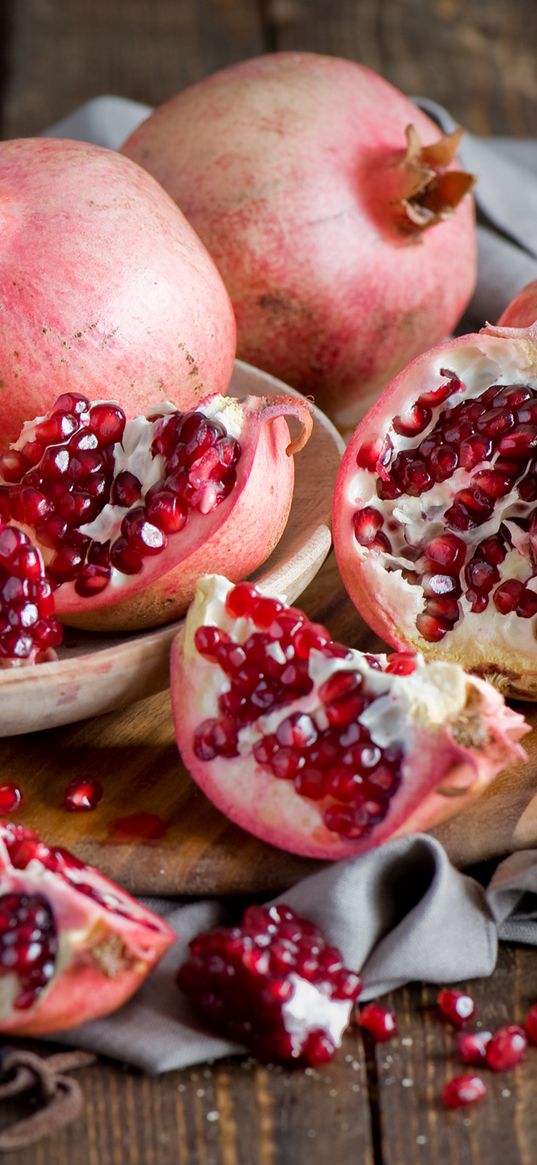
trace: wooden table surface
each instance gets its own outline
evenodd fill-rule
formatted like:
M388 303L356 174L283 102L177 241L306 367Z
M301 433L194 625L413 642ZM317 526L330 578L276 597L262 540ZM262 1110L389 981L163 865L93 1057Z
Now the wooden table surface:
M111 92L154 104L216 68L258 53L280 49L309 49L347 56L372 66L410 94L423 93L446 104L460 122L475 133L534 135L537 111L537 7L532 0L338 0L4 0L0 10L0 136L32 135L93 95ZM430 1165L534 1165L537 1155L537 1051L515 1073L490 1078L490 1095L480 1107L448 1114L438 1101L444 1080L458 1070L452 1054L452 1033L434 1018L434 990L416 985L395 993L390 1001L398 1013L400 1036L393 1043L375 1048L354 1029L333 1065L317 1073L262 1068L250 1060L228 1061L150 1079L114 1064L101 1063L78 1074L87 1100L83 1117L62 1132L13 1158L23 1165L231 1165L323 1165L330 1159L339 1165ZM537 957L531 949L504 947L493 979L471 985L486 1026L521 1019L527 1006L537 998ZM167 695L163 694L139 706L139 729L150 746L154 716L166 717ZM334 605L351 633L356 617L337 594ZM77 731L78 748L96 732L95 722ZM0 1128L14 1116L6 1104L0 1115ZM310 590L308 605L315 604L315 590Z

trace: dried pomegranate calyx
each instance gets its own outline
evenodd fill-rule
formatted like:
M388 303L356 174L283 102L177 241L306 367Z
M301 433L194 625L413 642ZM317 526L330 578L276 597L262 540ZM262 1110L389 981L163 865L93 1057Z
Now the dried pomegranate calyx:
M400 165L405 174L405 185L399 202L404 211L406 229L422 231L450 217L462 199L474 186L476 178L468 173L448 168L454 161L463 131L459 129L450 134L444 135L436 142L428 146L422 146L418 133L413 125L408 125L406 130L407 146L405 156Z

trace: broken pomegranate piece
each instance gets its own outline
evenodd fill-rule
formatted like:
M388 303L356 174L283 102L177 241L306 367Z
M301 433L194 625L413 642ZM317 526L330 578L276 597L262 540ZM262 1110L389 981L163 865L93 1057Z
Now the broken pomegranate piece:
M340 951L328 944L318 928L282 903L267 907L254 905L246 910L241 926L214 929L196 936L189 944L190 957L178 970L177 981L196 1009L221 1033L249 1048L263 1061L282 1060L316 1066L331 1060L351 1019L352 1008L361 988L360 976L344 967Z
M207 795L229 818L258 837L293 852L320 858L340 858L362 852L396 834L428 827L468 803L502 767L525 756L516 741L529 729L520 714L509 709L493 687L466 674L457 664L425 663L422 657L366 655L333 642L326 628L310 622L306 615L244 582L235 586L221 576L208 576L199 583L196 598L187 616L184 634L177 637L172 650L171 681L177 740L186 767Z
M537 331L486 327L479 335L463 336L418 358L394 380L356 431L342 462L334 496L334 543L342 577L351 597L372 628L395 647L422 650L428 657L451 659L496 681L503 692L535 698L537 686Z
M24 1035L39 1035L68 1028L113 1011L129 998L176 937L169 926L92 867L86 866L67 851L45 845L34 832L23 826L0 822L0 1032Z
M209 567L229 569L237 579L246 576L266 559L281 535L287 519L293 493L293 454L307 442L312 424L310 406L296 397L235 399L214 394L185 414L166 403L156 406L150 414L129 420L115 402L91 402L78 393L63 393L49 415L26 423L17 442L0 457L1 505L6 518L23 528L9 535L18 555L28 561L20 578L26 584L32 553L42 572L42 562L23 531L31 531L46 563L47 602L53 586L57 614L65 623L83 627L124 629L155 625L172 619L182 612L192 596L197 578ZM296 417L301 433L293 442L285 417Z

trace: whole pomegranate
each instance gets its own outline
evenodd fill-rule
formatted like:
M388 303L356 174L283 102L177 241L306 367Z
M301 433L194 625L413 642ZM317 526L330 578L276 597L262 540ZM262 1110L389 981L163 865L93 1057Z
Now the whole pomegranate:
M40 1035L72 1027L115 1010L130 997L177 936L166 923L94 869L85 865L65 850L45 845L34 832L23 826L0 822L0 1032L24 1035Z
M239 398L212 394L186 413L165 402L146 414L127 420L121 405L108 401L91 402L81 394L65 393L58 398L50 413L25 424L18 441L0 457L0 627L0 662L31 661L59 643L56 615L69 624L86 627L125 629L159 625L181 614L192 597L198 578L208 570L227 570L234 579L244 578L267 558L283 531L291 505L294 479L293 455L307 440L313 424L310 407L298 397ZM293 441L286 418L297 420L300 431Z
M510 327L528 327L537 321L537 279L524 286L505 309L498 322L499 326Z
M473 291L476 274L474 217L471 199L464 197L473 180L452 168L459 135L440 140L438 128L404 96L370 69L347 60L305 53L279 53L240 63L195 84L158 109L125 143L123 151L150 171L170 193L207 246L224 278L238 319L238 354L309 394L344 427L353 426L387 381L413 356L451 331Z
M154 401L168 397L180 408L190 408L210 392L225 392L231 374L235 344L235 325L229 297L211 258L171 199L145 171L117 153L81 142L47 139L0 142L0 196L2 207L2 245L0 253L0 300L2 307L0 335L0 425L3 439L13 439L25 419L46 412L61 392L82 392L90 398L121 399L130 416L143 411Z
M214 804L236 823L266 841L292 852L318 858L342 858L362 852L397 834L429 827L465 806L504 765L525 758L517 741L529 729L520 715L507 707L499 693L486 682L469 676L456 664L432 662L411 654L367 655L332 642L326 629L274 597L267 597L246 582L235 586L217 575L201 580L183 630L172 648L171 687L178 746L187 769Z
M353 601L372 628L394 647L410 647L437 659L450 659L492 679L504 692L533 699L537 692L537 329L486 328L478 334L461 337L418 358L394 380L356 431L341 464L334 496L334 542L341 576Z

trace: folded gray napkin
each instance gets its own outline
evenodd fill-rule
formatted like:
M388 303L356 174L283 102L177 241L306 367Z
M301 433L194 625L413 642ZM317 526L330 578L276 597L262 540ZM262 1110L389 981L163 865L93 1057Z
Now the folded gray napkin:
M498 938L537 945L537 851L524 851L510 856L499 865L487 889L453 867L439 841L422 834L398 838L360 857L328 866L277 897L319 926L329 941L340 948L347 966L362 973L364 984L361 1000L368 1000L414 979L443 984L491 974L496 964ZM189 940L200 931L237 918L237 907L231 915L223 902L198 902L179 906L171 900L146 900L147 904L164 916L180 937L135 997L112 1016L84 1025L66 1034L61 1041L127 1062L153 1074L244 1051L240 1046L210 1034L192 1013L187 1000L175 984L176 969L185 960Z
M362 998L367 1000L415 978L439 984L491 974L495 966L498 938L537 945L537 851L519 852L500 863L487 889L453 868L439 843L423 834L396 840L364 856L326 868L290 889L282 899L320 926L327 938L341 949L348 967L362 971L365 985ZM239 1052L243 1049L204 1031L174 983L176 969L185 957L188 941L195 933L227 918L224 903L201 902L184 905L159 900L148 903L166 917L181 937L134 999L114 1015L67 1033L63 1041L126 1061L154 1074ZM476 197L479 219L479 282L466 319L479 328L485 320L495 321L515 293L537 275L537 142L485 139L465 134L460 152L462 162L478 179ZM116 148L150 111L149 107L118 98L102 96L46 131L49 135L77 138ZM456 127L448 113L434 103L418 97L417 101L447 132Z

